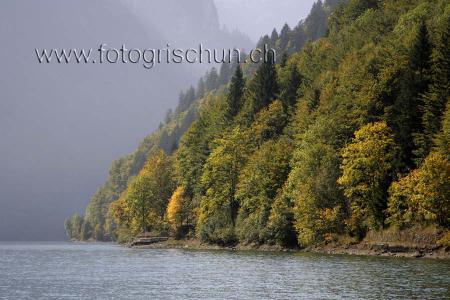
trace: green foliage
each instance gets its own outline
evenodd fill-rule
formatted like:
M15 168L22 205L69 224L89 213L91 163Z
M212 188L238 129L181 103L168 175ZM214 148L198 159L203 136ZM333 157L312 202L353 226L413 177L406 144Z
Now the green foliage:
M328 235L335 232L339 232L339 227L337 227L340 221L339 215L343 209L343 200L336 182L339 172L339 160L336 151L330 146L319 142L313 143L305 141L296 151L294 155L296 161L292 171L289 176L290 189L294 200L294 204L295 228L298 234L298 241L301 246L307 246L314 243L326 240ZM329 216L330 211L336 212L336 215Z
M232 117L236 116L242 106L243 95L244 93L245 81L243 77L242 68L238 65L234 74L232 78L231 78L229 90L227 97L227 107L229 116Z
M386 207L387 191L391 178L392 180L394 167L398 150L391 130L384 121L370 124L364 126L355 133L355 137L353 141L343 149L342 176L338 179L338 183L344 187L344 194L349 200L352 213L357 214L361 214L364 219L369 218L369 228L379 229L384 223L384 210ZM357 207L357 212L354 211L353 207Z
M94 239L128 241L143 229L165 234L169 226L178 238L195 231L203 242L228 245L240 242L257 244L274 243L284 246L306 246L336 241L342 234L362 239L369 228L376 230L387 225L399 226L430 225L445 229L449 227L449 107L449 33L450 7L446 1L377 0L317 1L308 17L293 28L286 26L263 37L257 45L261 48L266 43L284 57L279 65L271 61L260 64L238 66L236 62L221 65L219 73L214 68L199 80L198 86L181 93L177 109L168 113L166 122L142 142L137 151L113 163L107 183L97 191L87 209L85 217L75 216L66 222L66 231L71 239Z
M360 16L367 10L371 8L377 8L378 4L381 1L377 0L350 0L346 6L345 5L344 14L344 19L346 22L350 22L355 20Z
M448 46L450 38L450 6L448 6L444 14L438 22L438 35L435 49L432 58L433 62L432 73L432 81L429 90L424 96L422 124L424 128L424 133L418 137L421 144L421 148L419 154L419 159L425 157L430 151L433 145L433 139L440 129L442 117L447 102L450 96L450 47Z
M258 150L254 152L241 172L239 176L239 180L236 193L237 200L240 204L238 219L236 227L237 235L240 241L248 242L263 243L268 242L271 237L268 230L268 221L272 207L274 201L278 191L286 179L289 171L289 160L292 150L292 144L287 140L282 138L277 142L270 140L262 145Z
M282 100L285 107L291 107L295 105L298 97L298 90L303 80L302 76L295 65L290 65L287 69L284 73L280 79L280 84L282 91L280 97Z
M413 166L413 159L417 165L426 153L425 146L423 142L424 132L422 124L422 118L423 94L427 92L430 80L431 60L431 47L427 27L424 20L422 19L415 30L410 48L405 58L405 64L400 66L398 84L394 86L395 92L388 97L394 102L385 109L388 123L394 131L396 140L400 147L400 158L404 168Z
M272 102L268 107L262 110L255 116L255 120L250 128L253 139L256 143L261 144L265 141L276 138L281 134L287 123L287 115L282 104L279 100L275 100L277 101Z
M133 179L124 195L124 200L128 209L129 216L134 231L138 232L157 231L161 231L165 230L162 226L168 202L175 188L175 184L173 180L172 160L162 150L150 156L141 172Z
M435 143L437 147L435 148L448 160L450 160L450 102L448 99L447 104L447 108L443 116L442 124L442 128L441 130L436 137Z
M180 183L185 187L187 195L192 198L194 195L198 195L203 192L200 183L200 179L203 171L203 167L212 149L215 145L214 139L221 137L228 123L227 108L228 107L224 97L215 97L209 94L203 101L199 117L192 125L186 133L181 139L180 146L176 154L177 171L180 178Z
M199 221L199 233L202 240L224 244L230 243L235 241L234 228L239 207L239 203L235 196L238 180L238 176L248 157L251 147L250 136L244 132L239 127L235 127L230 133L221 138L216 140L217 147L212 151L205 164L201 182L205 189L205 194L202 200Z
M82 240L83 234L83 226L84 222L83 217L82 217L78 214L74 214L70 219L66 219L65 224L65 230L68 237L72 240Z
M267 226L268 226L269 236L269 242L272 242L284 247L293 247L297 245L297 235L294 226L294 221L293 203L287 195L286 190L286 184L279 190L277 195L275 198L271 209Z
M251 102L251 111L255 113L267 106L277 97L279 90L277 79L277 72L275 66L274 58L270 51L269 53L267 61L264 61L256 72L253 78L250 83L249 88L252 96L250 100Z
M393 183L389 191L389 203L388 212L390 216L388 220L391 224L401 227L409 227L417 224L424 225L437 224L448 228L450 224L450 162L441 154L437 152L429 155L420 168L413 171L398 181Z

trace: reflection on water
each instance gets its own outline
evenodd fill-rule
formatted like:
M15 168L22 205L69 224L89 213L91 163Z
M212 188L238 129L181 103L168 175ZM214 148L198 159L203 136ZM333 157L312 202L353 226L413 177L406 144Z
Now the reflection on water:
M129 249L110 244L30 243L0 243L0 299L135 299L359 299L450 299L450 261L417 259L319 255L315 254L269 253L218 251L162 250L145 250Z

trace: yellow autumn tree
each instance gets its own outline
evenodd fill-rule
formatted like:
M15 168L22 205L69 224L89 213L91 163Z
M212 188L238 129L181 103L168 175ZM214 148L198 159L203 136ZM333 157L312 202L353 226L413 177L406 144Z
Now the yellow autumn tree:
M343 161L341 166L342 172L342 176L338 179L338 183L343 186L345 196L348 198L353 217L357 214L360 218L369 220L369 226L376 229L382 226L384 222L384 211L386 207L387 191L391 179L393 174L396 155L398 150L394 138L392 131L385 122L378 122L365 125L355 132L355 137L352 142L345 147L342 152Z
M178 238L181 233L182 229L187 217L187 210L185 196L185 190L183 186L179 186L174 192L169 201L166 214L167 215L167 219L172 229L175 233Z
M387 211L390 215L388 222L399 227L408 227L417 224L423 225L436 224L444 227L448 227L450 223L450 161L447 160L444 155L438 152L434 152L429 155L419 169L414 170L406 176L393 183L389 190L389 201Z
M111 203L108 210L107 218L105 224L105 230L108 232L113 232L115 238L119 243L123 243L127 242L132 239L132 232L130 226L130 221L129 210L123 197Z

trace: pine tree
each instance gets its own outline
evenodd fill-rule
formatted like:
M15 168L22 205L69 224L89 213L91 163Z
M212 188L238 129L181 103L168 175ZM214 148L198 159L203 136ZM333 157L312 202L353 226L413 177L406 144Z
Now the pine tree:
M283 89L281 93L281 100L282 100L285 107L290 107L295 105L297 98L297 91L299 87L302 82L303 78L302 76L295 65L289 67L288 75L286 79L283 83Z
M232 70L231 69L231 64L225 62L221 64L221 69L220 67L218 82L220 85L225 84L227 83L231 75Z
M422 20L419 26L414 44L413 44L410 56L410 66L413 71L414 69L414 81L418 86L417 88L419 92L426 90L430 82L430 73L432 50L432 45L431 45L428 31L427 26L424 20Z
M196 98L196 95L195 88L191 86L185 93L181 92L179 98L179 103L176 110L176 113L182 112L188 109L189 107Z
M278 49L281 51L285 51L288 50L287 47L291 38L291 29L287 23L286 23L280 32Z
M441 131L437 134L435 141L436 147L438 151L450 161L450 99L448 99L446 107L447 107L445 112L443 116L442 125Z
M268 35L264 35L259 41L257 45L257 48L264 49L265 44L266 45L270 45L270 43L271 41L269 36Z
M267 58L258 69L255 74L250 87L253 97L252 109L254 113L259 111L262 108L268 105L277 97L279 90L277 79L277 72L275 67L275 63L273 55L270 51Z
M321 37L325 35L327 30L327 15L324 8L323 2L320 0L314 3L309 16L305 19L305 31L307 40L314 40Z
M389 123L392 127L395 133L397 141L401 149L401 160L405 167L410 167L414 165L413 156L418 157L422 156L421 154L423 146L423 137L422 114L421 110L422 104L422 95L427 91L429 84L429 77L431 65L431 45L429 41L428 31L424 22L420 22L419 26L408 56L408 63L400 80L399 89L399 95L395 100L392 109Z
M302 22L292 31L291 35L291 39L293 50L294 51L299 51L304 45L306 40L305 36L305 32L303 23Z
M278 40L279 36L275 28L274 28L271 35L270 40L270 45L268 46L272 47L276 47L275 46Z
M208 91L211 91L217 88L218 87L219 77L216 68L213 67L210 71L206 76L205 86Z
M242 71L240 65L238 65L234 74L231 80L229 90L227 97L228 115L232 117L236 116L240 109L242 105L242 97L244 92L245 82Z
M446 102L450 96L450 49L449 45L450 37L450 11L449 9L440 22L438 27L439 37L433 54L432 77L432 82L429 90L425 95L423 101L423 116L422 120L424 131L422 136L420 136L421 148L418 157L422 159L429 153L433 145L433 139L436 134L440 130L442 117L445 107Z
M205 92L206 86L205 88L205 83L203 78L200 78L198 82L197 89L196 98L200 98L199 99L203 97Z

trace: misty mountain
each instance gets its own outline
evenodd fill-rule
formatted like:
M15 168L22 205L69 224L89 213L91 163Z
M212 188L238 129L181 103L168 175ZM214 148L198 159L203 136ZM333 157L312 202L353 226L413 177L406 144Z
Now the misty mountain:
M176 106L179 91L196 82L199 76L210 65L156 65L151 71L138 64L38 64L34 48L93 48L94 53L101 43L119 49L123 43L129 48L161 48L170 43L177 47L189 47L200 42L211 47L249 47L249 41L241 35L234 36L220 29L216 8L211 1L197 0L186 2L161 0L148 2L128 0L116 1L99 0L63 1L17 1L7 0L0 3L0 35L3 46L0 50L3 63L0 79L0 191L0 240L51 240L64 238L63 220L74 211L82 211L90 197L105 178L110 161L134 148L140 139L155 128L167 109Z
M302 19L306 17L315 0L285 0L281 1L265 0L248 0L244 1L238 0L215 0L219 13L219 18L221 23L230 30L238 29L243 32L249 35L252 40L256 42L263 35L271 32L274 27L279 31L286 22L293 28Z

